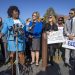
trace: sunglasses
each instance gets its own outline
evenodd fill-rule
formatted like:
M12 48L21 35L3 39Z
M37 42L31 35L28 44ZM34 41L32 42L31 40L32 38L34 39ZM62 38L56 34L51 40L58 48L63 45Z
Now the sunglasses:
M52 16L51 16L47 18L52 18Z
M63 20L59 20L57 21L61 21Z
M72 14L74 13L70 13L68 14Z

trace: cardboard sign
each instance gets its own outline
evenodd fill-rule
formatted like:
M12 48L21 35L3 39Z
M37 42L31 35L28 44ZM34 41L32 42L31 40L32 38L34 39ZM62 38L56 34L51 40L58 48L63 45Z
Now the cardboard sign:
M63 32L59 31L51 31L53 32L49 32L47 35L47 44L51 44L58 43L63 43L65 40L63 34Z

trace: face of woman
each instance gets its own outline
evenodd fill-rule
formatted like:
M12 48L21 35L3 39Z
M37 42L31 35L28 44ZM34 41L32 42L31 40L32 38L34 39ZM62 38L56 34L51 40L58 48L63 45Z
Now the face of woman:
M49 16L48 18L49 22L52 22L53 21L52 16Z
M13 11L12 16L14 19L18 19L19 18L19 14L18 11L14 10Z
M58 24L62 24L63 22L62 18L61 20L60 18L58 21Z
M33 21L37 19L36 13L32 14L32 17Z

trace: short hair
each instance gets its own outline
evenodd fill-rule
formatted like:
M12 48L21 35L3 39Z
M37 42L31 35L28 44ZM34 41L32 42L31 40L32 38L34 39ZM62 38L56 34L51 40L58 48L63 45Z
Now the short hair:
M20 15L20 12L17 6L10 6L7 11L8 15L8 17L12 17L13 10L16 10Z
M71 8L70 11L74 11L75 14L75 8Z
M27 18L26 21L31 21L31 18Z

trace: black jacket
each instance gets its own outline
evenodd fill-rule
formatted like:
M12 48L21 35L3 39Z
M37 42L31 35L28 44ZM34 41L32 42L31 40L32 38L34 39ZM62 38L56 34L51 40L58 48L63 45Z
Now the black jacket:
M48 31L57 31L58 30L58 26L56 24L50 25L48 22L44 27L43 31L45 32Z

